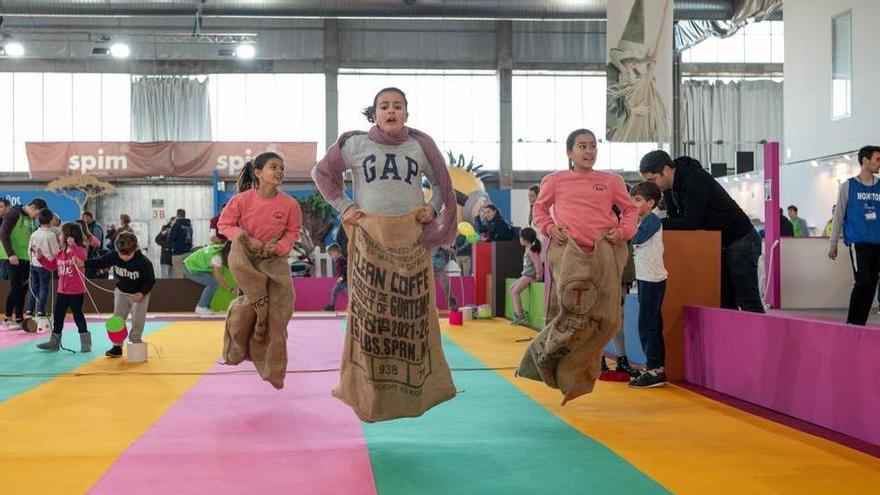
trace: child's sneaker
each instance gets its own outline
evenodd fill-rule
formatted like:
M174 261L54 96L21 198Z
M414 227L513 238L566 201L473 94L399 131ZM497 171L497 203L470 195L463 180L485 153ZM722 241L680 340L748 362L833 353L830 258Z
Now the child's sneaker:
M525 311L520 315L516 315L515 313L513 320L511 321L511 325L520 325L526 322L528 317L528 313L529 312Z
M211 309L207 307L197 306L195 309L195 314L199 316L213 316L214 314L212 310Z
M616 370L618 371L627 373L631 378L636 378L640 376L640 373L632 368L628 362L627 356L621 356L617 358L617 363Z
M659 371L651 370L641 374L638 378L630 381L629 386L633 388L649 388L663 386L667 385L667 379L664 371Z
M113 358L117 358L122 357L123 352L121 346L114 346L109 350L105 352L105 356Z

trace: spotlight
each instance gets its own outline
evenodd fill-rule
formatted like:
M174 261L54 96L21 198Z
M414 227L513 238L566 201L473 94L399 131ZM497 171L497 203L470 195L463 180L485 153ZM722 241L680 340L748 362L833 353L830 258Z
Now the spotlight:
M844 156L843 154L843 158L848 161L851 161L851 156L849 154L845 154Z
M130 54L130 49L128 45L124 43L114 43L110 48L110 54L115 58L127 58Z
M238 58L245 59L250 59L254 58L256 52L254 44L240 44L235 48L235 53Z
M817 167L819 166L819 162L817 160L813 160L809 163L811 163L812 167Z
M25 50L22 44L17 42L9 42L5 44L4 49L5 54L10 57L19 57L24 56Z

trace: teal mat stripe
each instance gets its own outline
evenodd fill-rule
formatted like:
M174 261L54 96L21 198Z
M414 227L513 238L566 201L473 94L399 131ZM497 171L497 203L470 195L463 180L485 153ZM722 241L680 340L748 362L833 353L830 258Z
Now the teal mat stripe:
M106 359L104 352L112 347L103 323L90 323L88 328L92 336L92 351L88 353L72 353L62 350L55 352L44 351L36 348L37 344L45 341L49 338L47 333L45 338L20 344L0 350L0 403L20 394L28 391L54 378L51 374L67 373L97 358ZM62 334L62 343L65 347L78 351L80 347L78 332L74 329L66 329ZM168 325L168 323L149 323L145 324L144 337ZM25 376L7 376L9 375L27 375Z
M378 493L382 495L443 494L586 494L607 490L613 493L668 493L667 490L612 451L568 425L551 412L525 395L494 371L461 371L452 373L460 394L452 401L439 405L421 417L374 424L363 424ZM442 344L447 358L452 368L469 368L486 366L445 337Z

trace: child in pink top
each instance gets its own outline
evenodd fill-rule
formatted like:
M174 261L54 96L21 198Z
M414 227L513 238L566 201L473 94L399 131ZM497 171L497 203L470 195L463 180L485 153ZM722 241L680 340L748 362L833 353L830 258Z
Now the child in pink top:
M85 234L79 224L72 222L68 222L62 225L61 244L62 248L56 255L54 259L48 259L40 249L37 250L37 258L44 269L51 271L58 271L59 279L58 291L53 310L54 320L53 331L49 341L37 345L42 350L57 351L61 346L62 331L67 310L70 309L79 332L81 347L81 352L91 352L91 337L88 330L83 310L85 287L84 276L73 260L77 259L84 262L87 257Z
M236 239L243 231L252 250L281 257L286 257L300 234L302 223L302 213L297 201L279 189L283 179L284 165L280 156L271 152L264 152L247 164L239 179L239 193L234 196L222 210L218 224L218 229L221 234L231 240Z
M532 208L535 223L543 233L561 245L570 237L585 251L591 252L597 240L602 237L614 244L630 240L637 230L638 213L621 177L615 174L593 170L597 154L597 139L590 130L578 129L570 134L566 141L570 170L556 172L545 177L542 181L539 194ZM617 206L621 212L619 221L612 206Z

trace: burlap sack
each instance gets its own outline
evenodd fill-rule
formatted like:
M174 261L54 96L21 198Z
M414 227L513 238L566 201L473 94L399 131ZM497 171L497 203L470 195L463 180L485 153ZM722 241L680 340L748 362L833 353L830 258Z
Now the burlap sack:
M432 407L455 396L456 391L441 345L439 324L435 303L435 289L430 252L417 242L422 229L412 212L396 217L366 215L359 220L357 226L349 229L348 262L349 311L339 384L332 394L349 405L362 421L372 422L419 416Z
M225 327L223 357L226 364L238 364L245 360L251 360L263 379L269 382L277 389L283 388L287 364L287 326L293 311L294 295L289 265L285 258L274 256L264 257L250 250L242 236L233 241L228 260L229 268L243 293L230 304Z
M627 261L628 252L625 244L613 245L602 239L597 242L593 252L585 253L571 239L562 247L551 240L547 255L552 278L546 327L529 345L517 371L517 375L544 382L551 387L560 389L564 396L562 403L592 391L600 370L600 357L602 351L621 324L621 311L620 306L622 273Z

